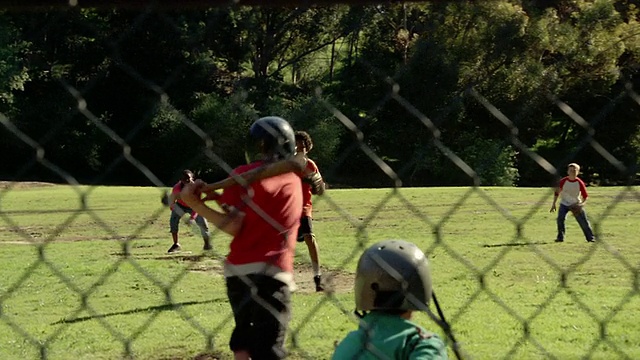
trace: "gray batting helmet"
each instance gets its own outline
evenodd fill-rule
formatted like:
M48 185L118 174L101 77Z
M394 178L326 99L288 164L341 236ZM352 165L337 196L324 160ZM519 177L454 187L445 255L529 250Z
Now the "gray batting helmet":
M359 260L356 272L355 289L356 310L366 311L375 310L425 310L428 305L432 295L432 284L428 260L423 252L415 244L402 240L386 240L377 243L368 248L362 255Z
M250 142L256 145L260 145L262 154L274 159L285 159L295 154L295 142L294 131L288 122L282 118L274 116L263 117L255 121L250 128L249 133Z

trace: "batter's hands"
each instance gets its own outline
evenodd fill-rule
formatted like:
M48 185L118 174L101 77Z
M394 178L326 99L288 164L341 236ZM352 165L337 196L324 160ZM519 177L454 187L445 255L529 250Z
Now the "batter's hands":
M207 184L203 181L198 179L195 182L186 184L185 185L180 193L180 199L186 203L189 207L194 208L203 203L202 194L202 187Z
M202 193L206 196L202 199L204 201L217 200L222 196L217 192L214 190L209 190Z
M556 211L557 210L556 205L555 203L554 203L551 208L550 211L552 213Z

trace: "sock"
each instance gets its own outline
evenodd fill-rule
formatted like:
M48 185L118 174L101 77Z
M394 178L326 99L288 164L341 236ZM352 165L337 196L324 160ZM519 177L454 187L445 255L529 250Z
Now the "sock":
M320 276L321 274L320 267L318 263L314 262L312 262L312 266L314 273L315 276Z

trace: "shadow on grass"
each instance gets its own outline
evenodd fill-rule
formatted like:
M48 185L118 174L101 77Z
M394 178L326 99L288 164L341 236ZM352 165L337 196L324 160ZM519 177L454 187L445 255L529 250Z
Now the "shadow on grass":
M501 247L518 247L522 246L539 245L553 244L555 242L525 242L521 243L509 243L493 244L489 244L481 245L486 248Z
M160 358L159 360L183 360L187 359L198 360L217 360L228 359L228 357L223 357L222 355L214 353L201 353L192 358L190 356L189 358L179 357Z
M206 254L201 254L189 255L185 254L181 255L160 255L162 256L145 254L143 255L133 254L129 254L128 256L137 260L174 260L194 262L199 262L208 259L212 259L216 261L217 257L212 255ZM109 254L112 256L123 257L127 257L127 254L120 252L116 252Z
M67 213L71 214L76 213L85 213L88 211L84 209L67 209L69 210L61 209L55 209L53 210L15 210L3 211L3 213L10 215L24 215L24 214L28 215L49 214L60 214ZM116 208L96 207L92 207L89 211L94 211L98 210L100 211L109 210L113 210Z
M195 301L182 302L155 306L151 306L146 308L139 309L135 309L124 311L105 314L101 314L90 316L80 317L72 319L65 319L57 321L50 325L64 324L68 324L86 321L101 318L105 318L113 316L134 314L144 312L167 311L174 310L183 306L196 305L212 303L222 301L226 301L226 299L221 299L217 300Z

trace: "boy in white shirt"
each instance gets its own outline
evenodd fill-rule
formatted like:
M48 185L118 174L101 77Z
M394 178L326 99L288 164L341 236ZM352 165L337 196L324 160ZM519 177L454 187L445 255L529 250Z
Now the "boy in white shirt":
M552 206L549 212L554 212L558 210L557 223L557 235L556 242L563 242L565 233L565 220L568 212L571 211L574 215L583 232L587 242L595 242L595 237L584 208L588 195L585 183L578 177L580 166L575 163L568 164L568 176L562 178L559 183L555 191ZM559 209L556 208L556 204L559 197L561 198Z

